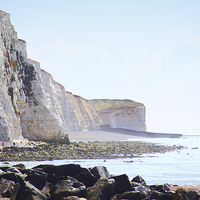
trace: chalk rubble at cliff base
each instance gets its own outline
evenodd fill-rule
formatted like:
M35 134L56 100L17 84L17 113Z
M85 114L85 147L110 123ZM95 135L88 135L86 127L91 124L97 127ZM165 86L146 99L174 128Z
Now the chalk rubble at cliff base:
M153 153L163 153L171 151L180 150L184 146L175 146L177 145L172 146L158 145L153 143L133 141L95 141L91 142L72 142L68 144L55 143L39 142L35 142L35 147L20 147L15 146L9 147L4 147L0 153L0 161L22 161L51 160L72 159L102 159L125 158L130 158L139 157L144 154Z
M149 199L160 200L174 200L183 199L196 200L200 198L200 194L199 192L200 186L197 185L180 187L171 185L166 183L162 185L147 185L144 179L138 175L130 181L129 177L125 174L119 175L111 175L105 166L98 166L90 168L84 168L77 164L70 164L57 166L55 165L39 165L27 170L23 164L18 164L11 167L0 167L0 199L33 200L86 200L115 200L124 199L145 200Z

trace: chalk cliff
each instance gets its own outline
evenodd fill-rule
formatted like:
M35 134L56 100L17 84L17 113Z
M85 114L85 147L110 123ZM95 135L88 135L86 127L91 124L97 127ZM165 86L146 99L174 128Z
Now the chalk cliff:
M31 140L49 140L53 139L60 140L68 140L67 131L92 130L98 129L100 125L101 120L92 105L86 100L81 97L73 95L72 93L66 92L64 86L56 82L49 73L41 69L39 63L27 58L26 45L25 41L17 38L17 34L14 29L10 21L10 15L0 10L0 140L7 141L13 141L13 139L17 139L25 137Z
M92 100L90 101L96 110L100 117L102 121L103 125L108 125L112 128L120 128L131 129L137 131L146 131L145 114L145 108L144 104L130 100L126 100L126 99L122 100L114 99L113 100L107 99L95 99L97 100Z

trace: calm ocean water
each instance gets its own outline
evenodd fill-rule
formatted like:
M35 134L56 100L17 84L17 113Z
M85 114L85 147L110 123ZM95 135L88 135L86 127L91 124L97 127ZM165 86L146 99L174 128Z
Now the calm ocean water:
M83 167L92 167L102 165L106 167L111 174L119 175L124 173L129 176L130 180L137 175L141 175L146 181L148 185L155 184L160 184L169 183L177 185L181 185L200 184L200 169L199 171L200 163L200 130L192 130L168 131L160 130L156 132L179 133L183 134L183 138L176 138L172 139L168 138L142 138L138 137L134 139L131 139L131 141L138 141L153 142L158 144L173 145L182 145L186 147L181 150L162 154L158 153L154 154L147 154L140 158L113 159L108 159L104 160L100 159L69 160L42 161L27 162L23 162L28 169L36 165L41 164L57 164L55 165L74 163L79 164ZM12 165L20 162L10 162L6 165Z

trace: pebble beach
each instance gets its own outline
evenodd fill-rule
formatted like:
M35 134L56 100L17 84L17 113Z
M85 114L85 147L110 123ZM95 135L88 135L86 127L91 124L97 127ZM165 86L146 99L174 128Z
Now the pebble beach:
M35 142L35 146L31 147L16 147L18 146L3 147L0 154L0 161L34 161L51 160L74 159L105 159L126 158L141 157L142 155L150 153L163 153L183 148L183 146L173 146L157 145L153 143L132 141L90 141L86 142L72 142L69 144L50 143L44 142Z

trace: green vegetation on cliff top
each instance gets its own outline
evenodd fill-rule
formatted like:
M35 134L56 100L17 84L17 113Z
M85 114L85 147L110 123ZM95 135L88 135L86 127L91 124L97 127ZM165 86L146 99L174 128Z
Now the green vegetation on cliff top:
M121 100L115 99L92 99L94 100L90 100L90 102L93 106L97 112L101 113L102 112L110 112L120 109L135 107L143 105L142 103L136 102L132 100L125 99Z

